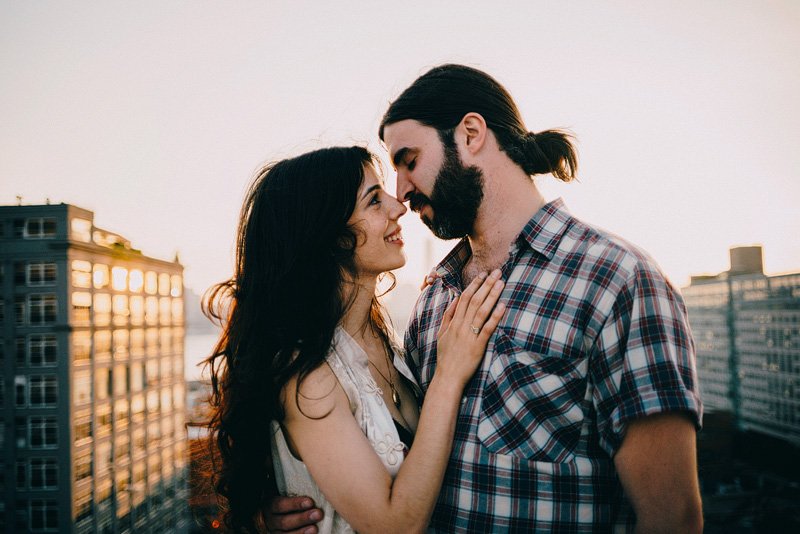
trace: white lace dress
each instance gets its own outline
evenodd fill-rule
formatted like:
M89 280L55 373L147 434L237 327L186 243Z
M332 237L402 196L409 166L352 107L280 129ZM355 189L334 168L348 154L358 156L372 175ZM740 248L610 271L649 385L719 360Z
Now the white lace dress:
M337 327L331 349L325 358L347 395L352 413L364 433L392 477L396 476L404 458L404 445L401 441L388 408L383 401L382 392L369 372L367 354L343 328ZM354 532L344 518L337 514L310 475L304 463L295 458L290 451L279 423L271 421L271 441L273 462L277 487L282 495L304 495L313 498L317 506L324 510L324 520L318 524L319 533L345 533ZM402 356L402 351L394 346L393 362L396 368L418 390L416 381Z

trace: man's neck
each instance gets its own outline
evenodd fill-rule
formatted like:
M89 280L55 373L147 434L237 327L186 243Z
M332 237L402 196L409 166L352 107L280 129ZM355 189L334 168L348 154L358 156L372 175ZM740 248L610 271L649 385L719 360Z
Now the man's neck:
M503 265L508 256L509 247L532 217L547 203L532 181L520 168L515 165L510 168L485 169L485 180L484 197L476 219L474 230L469 236L472 255L464 271L464 281L465 285L479 272L490 271Z

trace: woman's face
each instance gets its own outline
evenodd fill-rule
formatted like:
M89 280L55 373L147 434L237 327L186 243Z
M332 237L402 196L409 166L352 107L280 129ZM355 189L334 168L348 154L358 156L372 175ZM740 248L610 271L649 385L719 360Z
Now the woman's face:
M372 165L366 165L363 182L357 194L356 206L347 224L355 227L358 240L355 252L355 263L359 276L376 276L384 272L402 267L406 263L401 232L398 220L407 210L404 205L384 190L382 182Z

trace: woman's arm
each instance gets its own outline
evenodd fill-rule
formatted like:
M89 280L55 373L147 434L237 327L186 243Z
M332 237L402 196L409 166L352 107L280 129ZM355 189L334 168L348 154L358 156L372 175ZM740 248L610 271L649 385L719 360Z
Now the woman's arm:
M446 311L440 331L437 350L437 370L428 388L413 445L395 479L391 477L350 412L348 398L328 366L322 366L310 374L300 387L299 408L293 395L287 397L285 427L289 441L302 458L314 479L334 508L359 532L413 532L425 530L437 499L452 445L456 419L464 387L483 358L487 342L502 317L504 305L495 305L503 287L498 271L491 276L477 278ZM296 383L291 382L286 391L295 391ZM472 327L480 329L476 335Z

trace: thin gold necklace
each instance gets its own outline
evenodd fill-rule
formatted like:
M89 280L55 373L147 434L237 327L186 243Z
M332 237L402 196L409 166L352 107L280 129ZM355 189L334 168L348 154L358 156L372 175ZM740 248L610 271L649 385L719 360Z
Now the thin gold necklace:
M368 359L368 361L375 369L382 378L388 383L390 387L392 400L397 409L400 409L402 402L391 376L392 376L391 368L393 364L389 358L388 352L386 349L385 343L382 343L384 355L387 361L389 374L389 378L387 378L373 362Z

